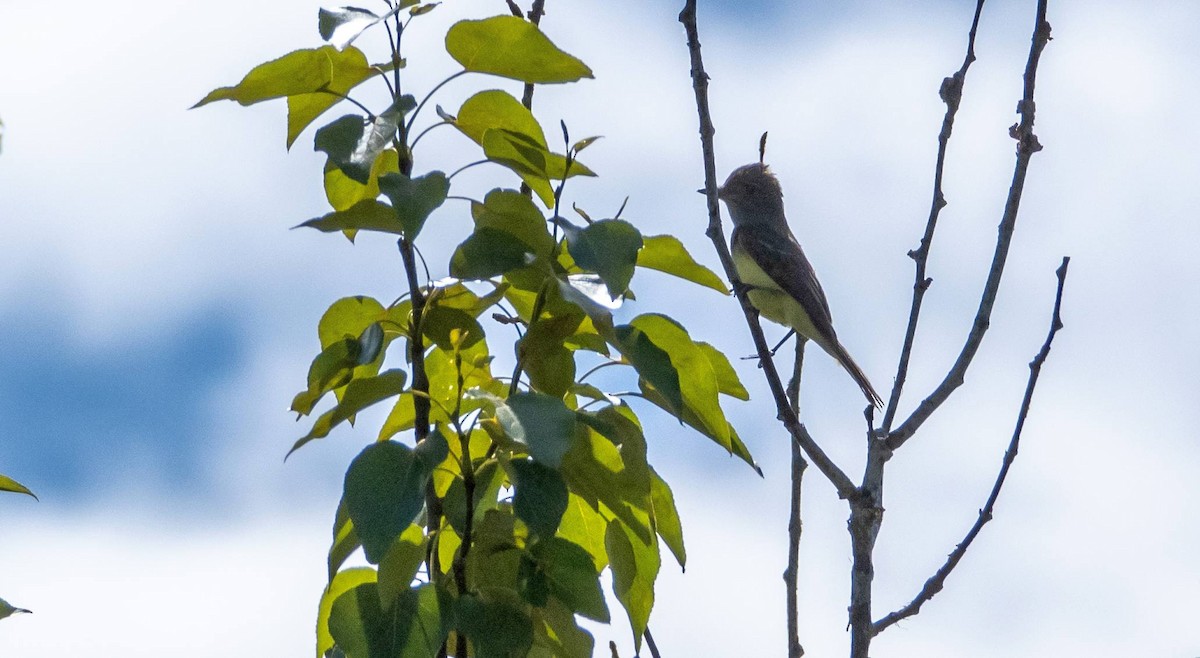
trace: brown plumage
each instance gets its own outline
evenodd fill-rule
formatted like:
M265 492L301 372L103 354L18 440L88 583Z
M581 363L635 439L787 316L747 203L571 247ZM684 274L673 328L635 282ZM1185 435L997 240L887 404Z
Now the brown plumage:
M719 190L719 197L726 203L735 228L731 238L731 249L739 277L750 289L748 293L751 301L765 318L793 329L816 343L842 366L854 380L872 405L882 407L882 401L865 374L839 342L834 329L827 300L813 269L787 223L783 208L781 185L765 165L756 163L737 168Z

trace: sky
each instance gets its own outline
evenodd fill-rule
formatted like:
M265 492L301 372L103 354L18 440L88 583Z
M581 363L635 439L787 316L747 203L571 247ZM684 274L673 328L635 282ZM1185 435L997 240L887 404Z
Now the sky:
M287 152L283 103L186 110L213 87L233 84L253 65L318 42L315 2L152 3L141 0L63 4L51 19L44 6L0 0L0 254L0 471L37 491L41 502L11 494L0 499L0 596L35 613L0 621L0 655L36 658L80 656L310 655L330 527L345 467L372 435L373 414L282 461L302 427L285 411L317 348L315 324L328 304L345 295L399 296L401 273L392 240L366 235L355 243L290 227L327 211L310 130ZM1200 655L1192 613L1200 606L1200 493L1194 474L1200 452L1189 413L1200 393L1200 267L1192 253L1200 233L1200 128L1196 126L1199 7L1186 2L1050 1L1053 35L1038 77L1036 132L1046 149L1033 158L1005 280L984 346L960 390L889 463L883 528L876 553L876 618L908 601L970 527L993 482L1013 427L1031 360L1048 330L1058 263L1071 255L1061 331L1040 380L1017 460L994 516L937 599L875 641L880 656ZM828 294L839 336L881 391L894 375L914 275L910 259L927 217L942 106L936 88L961 63L972 3L701 2L701 36L711 87L719 175L757 158L758 135L769 130L767 160L783 181L788 214ZM604 134L583 159L600 177L568 185L568 197L593 216L611 216L629 196L624 216L647 234L675 233L702 263L718 268L705 228L700 148L678 3L550 1L543 26L551 39L592 66L596 80L539 88L533 108L550 135L560 118L578 135ZM647 408L650 459L675 490L688 548L687 573L665 562L650 623L664 656L783 656L788 444L753 362L737 362L753 400L727 406L732 421L765 470L762 479L707 441ZM986 272L1014 161L1011 138L1035 2L988 3L948 158L945 208L929 265L931 278L902 416L939 382L966 337ZM813 468L805 481L801 638L811 656L844 655L849 564L845 506ZM810 351L803 390L804 422L848 474L862 472L861 393L830 359ZM753 350L734 300L649 273L633 279L639 298L620 313L666 312L732 356ZM454 70L439 38L454 20L505 12L501 1L457 0L440 5L411 32L407 85L426 90ZM469 226L460 209L449 204L431 219L422 250L437 270ZM451 170L478 157L459 135L431 132L416 168ZM475 90L518 87L507 81L469 76L447 86L436 101L451 111ZM463 195L515 184L500 171L479 166L460 177ZM595 633L632 656L628 629L620 621Z

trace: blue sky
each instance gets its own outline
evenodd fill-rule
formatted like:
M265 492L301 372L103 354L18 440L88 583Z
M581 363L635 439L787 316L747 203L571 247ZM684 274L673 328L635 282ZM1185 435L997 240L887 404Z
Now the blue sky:
M52 22L36 4L0 3L0 114L6 129L0 177L0 471L33 487L43 501L1 497L0 595L36 614L0 622L0 654L25 657L211 655L237 645L236 655L294 655L309 651L329 526L345 466L371 433L342 431L281 461L300 429L285 410L316 348L315 323L329 303L348 294L394 298L400 275L392 241L365 236L356 243L288 228L326 211L310 133L285 153L283 106L187 108L213 87L234 83L252 65L315 43L315 3L158 3L118 0L70 7ZM1021 453L995 518L938 599L878 642L892 656L1195 655L1200 641L1188 620L1200 588L1200 493L1192 476L1200 456L1189 415L1199 392L1200 267L1196 261L1200 129L1194 123L1200 53L1190 46L1200 10L1185 3L1051 2L1053 33L1039 79L1037 132L1046 148L1034 160L998 312L966 386L892 462L878 567L879 607L905 603L972 522L998 468L1033 355L1045 334L1059 258L1073 256L1061 332L1043 376ZM701 3L721 173L755 158L759 133L771 131L768 159L783 180L789 217L828 291L839 335L881 389L893 373L913 274L906 256L923 227L941 108L936 87L961 61L970 8L964 3L783 3ZM647 233L676 233L703 262L716 265L704 235L697 138L677 3L550 2L545 28L556 41L594 67L596 81L539 90L534 109L546 126L565 118L575 134L603 134L586 161L602 177L568 189L593 216L611 214L629 194L626 215ZM666 655L780 655L787 443L765 408L766 392L753 366L741 365L753 402L730 407L735 424L766 470L762 481L703 440L662 419L652 422L651 459L676 489L691 557L686 577L664 567L653 626ZM1019 91L1034 3L989 3L950 154L947 197L906 410L940 378L969 327L1012 169L1012 144L1006 133ZM845 654L846 510L814 472L805 493L804 640L812 656ZM847 471L859 472L861 434L857 389L829 360L817 354L806 372L806 423ZM625 312L663 309L730 354L750 353L733 301L652 275L635 278L641 302ZM503 2L446 2L412 38L411 84L426 88L452 70L436 36L456 17L495 14ZM455 134L432 133L417 168L451 170L475 157ZM459 208L446 207L424 246L432 264L442 262L467 225ZM449 109L483 85L512 89L504 80L468 80L449 86L438 100ZM461 177L464 193L480 196L504 174L479 167ZM630 653L624 626L597 632Z

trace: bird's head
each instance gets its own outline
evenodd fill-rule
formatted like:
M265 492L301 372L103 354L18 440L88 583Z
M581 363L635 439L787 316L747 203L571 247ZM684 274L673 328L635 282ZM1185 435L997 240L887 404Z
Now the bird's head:
M732 220L735 226L760 222L776 221L783 216L782 190L779 181L766 165L759 163L753 163L735 169L718 191L718 198L726 202Z

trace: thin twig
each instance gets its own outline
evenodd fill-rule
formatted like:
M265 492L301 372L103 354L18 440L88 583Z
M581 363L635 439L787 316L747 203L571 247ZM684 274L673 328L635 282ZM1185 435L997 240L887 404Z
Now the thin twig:
M878 634L890 626L905 618L918 614L922 605L930 600L943 589L946 579L959 563L974 540L985 524L992 520L994 507L1007 476L1009 470L1017 455L1022 431L1029 412L1033 395L1042 367L1047 359L1056 334L1063 326L1061 315L1061 303L1070 257L1064 257L1060 266L1056 271L1057 279L1057 289L1049 332L1041 348L1029 365L1030 373L1014 431L1008 447L1004 455L1002 466L985 505L979 512L977 519L967 534L933 576L927 580L919 593L910 603L873 624L873 634Z
M958 71L943 80L939 94L946 106L946 111L938 138L938 150L935 167L933 197L925 231L918 248L907 253L915 262L915 280L909 318L896 375L881 427L884 434L890 431L906 379L921 307L925 293L932 282L926 275L927 261L941 209L947 205L942 186L946 154L955 119L960 103L968 69L976 58L974 49L976 34L985 0L978 0L969 33L966 54Z
M687 0L678 18L685 28L691 63L691 75L699 118L705 177L705 187L709 220L706 234L713 243L728 279L734 283L734 291L741 305L777 409L778 417L791 435L817 467L833 485L842 499L852 499L858 494L854 483L824 452L792 412L758 320L758 314L750 302L734 268L731 256L723 234L718 206L713 137L715 130L712 124L707 95L708 77L703 66L696 17L696 0Z
M1050 39L1051 27L1046 20L1047 0L1039 0L1031 46L1024 75L1023 98L1018 104L1019 122L1010 127L1009 133L1017 142L1017 155L1013 178L1002 219L999 226L997 243L989 274L973 325L961 353L942 382L937 387L898 428L888 434L887 446L893 450L904 444L930 416L963 382L967 368L978 350L990 323L990 318L1010 247L1028 167L1033 154L1041 150L1042 146L1033 131L1035 115L1034 95L1037 69L1042 51Z
M799 638L798 578L799 550L803 530L801 501L803 476L808 465L799 446L794 440L791 444L791 494L788 530L789 539L788 562L784 575L786 591L788 650L788 658L801 658L805 653ZM787 391L793 412L798 418L800 414L800 388L806 339L802 336L797 335L793 375L789 383Z

